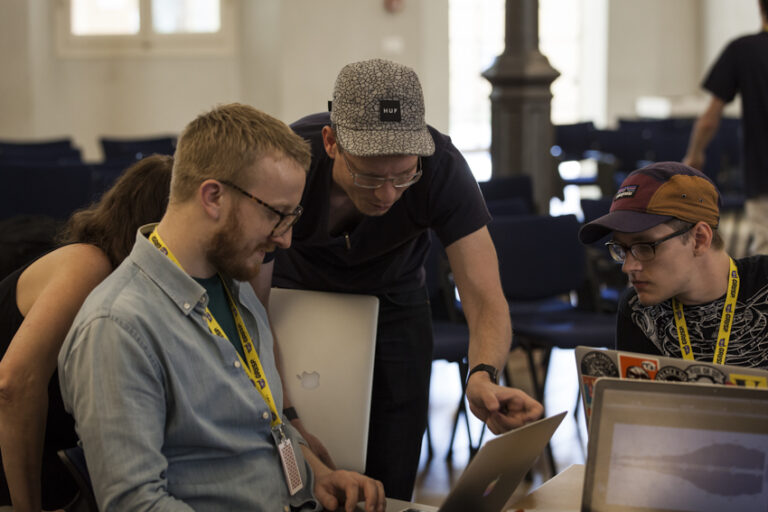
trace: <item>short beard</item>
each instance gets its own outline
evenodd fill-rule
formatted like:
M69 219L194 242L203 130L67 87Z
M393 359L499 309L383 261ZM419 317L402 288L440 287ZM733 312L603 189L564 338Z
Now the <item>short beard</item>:
M233 279L240 281L250 281L258 275L261 267L261 262L254 265L246 264L248 255L242 245L246 237L234 210L231 210L223 227L213 237L207 250L207 258L217 271ZM266 250L270 250L272 246L268 245Z

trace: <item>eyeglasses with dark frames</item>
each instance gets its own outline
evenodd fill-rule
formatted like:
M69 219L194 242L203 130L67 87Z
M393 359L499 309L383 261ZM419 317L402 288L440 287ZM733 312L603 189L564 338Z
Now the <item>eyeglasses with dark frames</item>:
M415 172L388 178L384 178L361 173L349 162L345 156L344 152L339 146L339 152L346 165L348 172L353 176L353 184L359 188L370 189L380 189L386 182L390 181L395 188L402 189L409 187L419 181L422 174L422 165L421 156L417 157L417 164Z
M693 229L693 224L652 242L641 242L632 244L628 246L615 241L610 241L605 244L608 248L611 256L614 261L618 263L624 263L627 253L631 253L634 258L639 261L651 261L655 256L656 247L662 243L669 240L682 235Z
M303 212L303 208L300 204L292 213L284 213L255 196L249 193L240 187L231 182L224 180L218 180L219 182L232 188L276 214L279 218L271 232L269 237L279 237L283 235L293 227L299 219Z

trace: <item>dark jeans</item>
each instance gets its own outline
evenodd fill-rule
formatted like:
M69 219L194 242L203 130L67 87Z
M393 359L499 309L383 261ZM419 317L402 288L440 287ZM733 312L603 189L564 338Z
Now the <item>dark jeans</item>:
M387 497L409 501L412 495L418 466L423 435L427 422L433 339L430 308L425 290L379 296L380 303L366 469L366 474L383 482Z

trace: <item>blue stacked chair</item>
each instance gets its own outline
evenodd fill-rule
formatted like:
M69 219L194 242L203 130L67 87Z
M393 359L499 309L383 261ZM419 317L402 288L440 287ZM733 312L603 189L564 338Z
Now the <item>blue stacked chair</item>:
M87 206L92 201L92 185L91 168L87 165L72 165L68 166L47 166L31 167L27 166L3 167L0 171L5 185L0 190L0 220L19 215L42 215L62 220L66 219L77 209Z
M162 136L160 137L136 138L125 138L103 137L99 139L103 152L105 162L116 161L125 163L129 163L140 160L145 157L155 154L174 155L177 139L175 136Z
M0 167L72 165L82 164L81 151L73 145L71 138L63 138L54 140L36 141L20 141L0 140Z
M490 213L495 216L502 215L530 214L534 212L533 189L531 176L523 174L518 175L494 177L487 181L478 183Z
M513 347L520 347L526 355L536 398L544 404L544 382L539 382L534 350L542 350L545 380L552 348L574 348L580 345L602 347L615 346L615 315L597 312L574 302L573 298L580 289L589 285L585 249L578 240L579 223L574 215L556 216L532 216L496 217L488 226L498 254L502 288L509 304L513 330ZM547 453L552 470L557 473L549 446Z

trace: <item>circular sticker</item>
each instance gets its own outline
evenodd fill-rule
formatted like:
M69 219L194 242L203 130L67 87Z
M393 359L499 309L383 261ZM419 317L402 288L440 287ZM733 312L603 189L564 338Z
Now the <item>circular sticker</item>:
M618 369L614 362L605 354L599 351L593 351L586 354L581 361L581 366L582 374L597 377L619 377Z
M691 365L685 370L689 381L696 382L709 382L717 384L724 384L726 378L723 372L713 367L704 365Z
M634 365L636 366L630 366L626 368L626 372L625 377L629 379L645 379L649 381L650 377L647 371L641 366Z
M682 382L686 382L688 379L687 373L679 368L672 366L666 366L659 369L654 380L661 381Z

